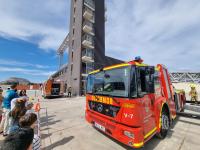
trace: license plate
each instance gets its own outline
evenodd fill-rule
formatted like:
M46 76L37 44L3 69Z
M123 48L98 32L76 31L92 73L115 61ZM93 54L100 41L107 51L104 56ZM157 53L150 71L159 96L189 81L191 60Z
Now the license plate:
M95 122L94 125L96 128L100 129L100 130L105 132L105 127Z

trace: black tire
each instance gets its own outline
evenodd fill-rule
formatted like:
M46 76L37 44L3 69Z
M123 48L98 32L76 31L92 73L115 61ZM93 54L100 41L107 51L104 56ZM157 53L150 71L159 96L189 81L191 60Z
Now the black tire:
M170 127L170 121L169 116L167 112L168 111L163 110L162 112L161 119L161 126L160 133L157 134L158 137L162 139L164 139L166 136Z

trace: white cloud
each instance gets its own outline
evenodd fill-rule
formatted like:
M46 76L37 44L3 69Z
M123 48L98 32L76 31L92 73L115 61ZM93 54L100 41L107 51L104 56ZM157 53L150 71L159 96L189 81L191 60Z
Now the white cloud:
M110 56L125 60L132 60L135 56L140 55L143 57L146 63L153 64L162 63L169 67L171 71L191 69L190 70L199 71L200 65L198 62L200 54L200 44L198 41L200 38L200 0L118 0L105 0L107 3L107 12L108 20L106 24L106 53ZM57 49L64 39L68 31L69 25L70 0L17 0L0 0L0 36L8 38L16 38L25 40L36 43L39 47L44 49L47 51L50 49Z
M12 66L19 67L34 67L40 69L47 69L51 67L51 66L42 65L38 64L34 64L23 62L12 60L4 59L0 59L0 65Z
M5 38L15 38L24 40L38 44L39 47L48 51L48 50L52 49L56 50L62 42L67 34L68 30L67 22L69 21L68 16L70 5L68 0L42 0L44 1L38 0L17 0L19 1L13 0L0 0L0 16L1 20L0 27L0 36L3 36Z
M134 59L135 56L140 55L143 57L146 63L153 64L162 63L169 67L170 71L185 70L194 70L199 71L200 65L198 62L200 55L200 43L198 42L200 38L200 19L200 1L198 0L151 0L112 0L107 3L108 12L107 12L108 20L106 24L106 51L108 55L124 60L129 60Z
M17 67L0 67L0 72L18 72L19 74L23 74L35 76L49 76L53 74L54 73L56 72L54 71L48 71L42 70L32 69L28 69Z

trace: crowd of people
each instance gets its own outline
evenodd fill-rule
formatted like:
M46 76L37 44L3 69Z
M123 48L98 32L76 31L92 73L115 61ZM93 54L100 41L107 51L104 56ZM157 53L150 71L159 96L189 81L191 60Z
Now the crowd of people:
M33 107L33 103L29 101L29 99L27 95L26 94L26 90L22 90L18 93L16 84L13 84L6 92L4 98L3 95L3 89L0 88L0 107L0 113L1 119L0 117L1 122L0 127L0 134L5 138L3 142L0 147L0 150L39 150L40 148L40 140L39 142L40 137L34 133L35 126L37 121L37 116L32 109Z

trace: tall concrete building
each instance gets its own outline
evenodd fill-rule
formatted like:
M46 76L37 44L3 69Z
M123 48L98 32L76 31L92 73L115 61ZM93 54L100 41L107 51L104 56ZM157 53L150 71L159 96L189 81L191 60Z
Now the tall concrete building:
M67 87L72 87L72 91L73 95L81 95L85 93L86 78L89 72L103 67L121 62L122 61L109 57L105 56L105 0L71 0L70 28L68 39L68 46L69 50L68 53L67 78Z

